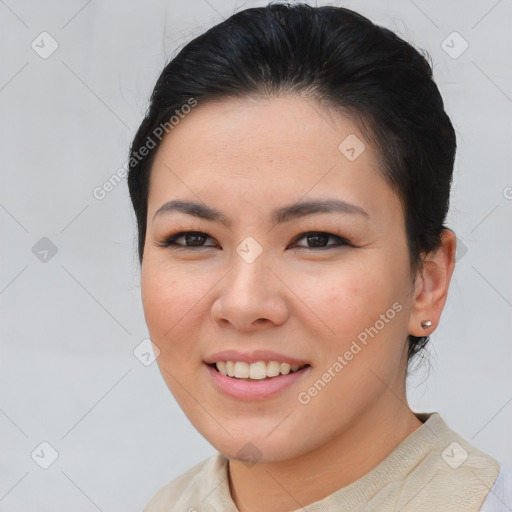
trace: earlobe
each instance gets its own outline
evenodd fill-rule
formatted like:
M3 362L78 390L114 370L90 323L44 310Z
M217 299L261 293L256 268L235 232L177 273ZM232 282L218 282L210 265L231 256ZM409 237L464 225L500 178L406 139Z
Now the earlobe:
M408 330L409 334L418 337L430 335L437 327L447 298L449 286L455 263L456 236L452 230L444 229L442 236L442 243L438 250L429 254L425 257L423 266L416 279Z

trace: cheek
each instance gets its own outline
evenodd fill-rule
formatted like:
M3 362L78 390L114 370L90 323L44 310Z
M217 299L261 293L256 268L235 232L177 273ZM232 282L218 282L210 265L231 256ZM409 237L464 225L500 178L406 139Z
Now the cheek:
M367 366L379 362L380 358L387 360L399 357L405 317L405 310L401 301L400 285L383 266L376 262L372 267L366 259L366 265L352 265L350 270L337 273L328 270L324 279L317 275L315 279L303 279L298 296L310 298L304 301L310 310L321 322L317 322L319 331L323 333L318 339L324 341L318 344L316 351L318 359L324 365L330 366L338 355L342 355L353 346L354 340L362 348L354 358L360 361L360 365Z
M183 274L179 268L171 269L166 265L148 262L143 264L141 276L141 294L145 318L152 341L162 350L172 346L174 355L178 355L175 349L182 344L185 349L187 344L181 343L189 338L186 333L191 321L201 308L201 297L204 293L204 280L192 273Z
M147 325L152 335L161 338L172 325L172 320L176 313L176 293L180 293L178 281L162 272L153 266L144 265L141 276L141 293L144 312Z
M183 276L179 272L170 270L161 266L148 264L142 269L141 282L141 293L145 318L151 340L160 351L157 361L160 371L169 389L188 416L194 403L187 391L195 389L195 377L202 364L202 359L199 350L193 325L197 325L197 316L206 314L203 304L200 300L201 292L199 280Z
M307 306L310 312L315 315L325 323L327 338L329 333L340 338L345 338L371 319L386 305L384 311L388 307L387 300L390 296L389 282L381 277L376 269L370 270L371 266L360 266L353 265L335 270L328 268L308 275L296 276L294 290L303 303Z

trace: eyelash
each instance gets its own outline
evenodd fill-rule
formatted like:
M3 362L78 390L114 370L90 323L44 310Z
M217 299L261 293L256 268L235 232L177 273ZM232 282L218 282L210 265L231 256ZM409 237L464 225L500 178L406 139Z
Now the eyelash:
M196 235L203 236L207 238L212 238L205 233L196 231L182 231L168 237L162 241L155 243L158 247L182 250L212 248L215 246L188 246L176 243L177 239L187 235ZM300 246L299 249L308 249L313 252L322 251L332 248L347 246L354 247L349 241L340 236L325 232L317 231L309 231L297 236L292 243L295 243L309 235L324 235L330 238L336 239L338 243L329 245L322 247L308 247Z

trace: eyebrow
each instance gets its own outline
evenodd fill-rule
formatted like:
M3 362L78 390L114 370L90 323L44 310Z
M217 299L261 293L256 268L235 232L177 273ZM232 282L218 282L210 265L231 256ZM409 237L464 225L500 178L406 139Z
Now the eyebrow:
M321 213L337 213L355 215L359 215L368 219L371 217L366 210L359 206L339 199L330 198L300 202L276 209L272 212L271 217L273 225L290 221L294 219ZM157 216L176 211L209 221L219 222L229 228L232 223L226 216L219 211L203 204L180 200L172 200L163 204L155 213L153 217L153 222Z

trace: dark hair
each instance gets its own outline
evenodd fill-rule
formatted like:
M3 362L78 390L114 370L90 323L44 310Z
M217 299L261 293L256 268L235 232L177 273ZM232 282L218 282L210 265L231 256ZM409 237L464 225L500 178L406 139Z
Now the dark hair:
M303 94L353 119L365 138L377 147L381 157L380 170L401 201L404 213L412 276L421 268L423 255L439 249L448 207L456 145L455 133L432 75L432 67L422 54L390 30L376 25L358 13L342 7L271 3L265 7L242 10L191 41L166 65L153 90L149 107L130 147L128 186L137 221L139 262L143 263L150 171L163 132L173 128L172 117L186 111L184 106L224 98L270 97L285 93ZM417 337L409 335L409 360L427 344L429 336Z

